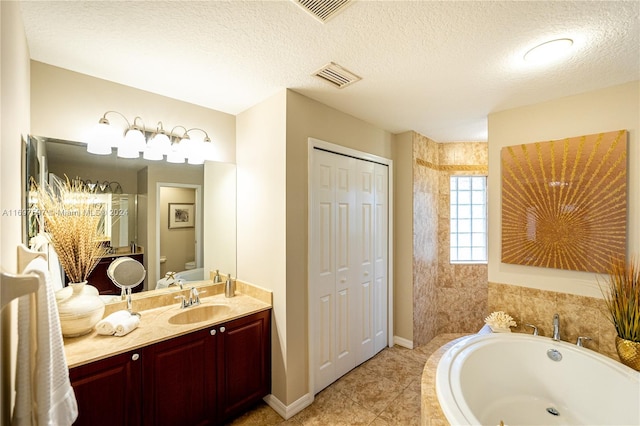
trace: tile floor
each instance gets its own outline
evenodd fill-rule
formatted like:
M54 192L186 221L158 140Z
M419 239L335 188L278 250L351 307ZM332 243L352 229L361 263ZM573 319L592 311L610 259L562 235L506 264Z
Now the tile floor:
M434 342L412 350L397 346L386 348L371 359L362 364L316 395L313 403L302 411L286 421L267 405L263 402L254 409L232 421L228 426L306 426L369 425L376 426L397 425L408 426L420 424L421 390L421 377L425 363L431 354L446 341L434 338Z

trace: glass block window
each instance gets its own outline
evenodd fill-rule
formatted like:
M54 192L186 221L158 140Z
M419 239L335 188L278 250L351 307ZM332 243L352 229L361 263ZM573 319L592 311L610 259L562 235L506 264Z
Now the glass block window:
M450 263L487 263L487 217L486 176L450 176Z

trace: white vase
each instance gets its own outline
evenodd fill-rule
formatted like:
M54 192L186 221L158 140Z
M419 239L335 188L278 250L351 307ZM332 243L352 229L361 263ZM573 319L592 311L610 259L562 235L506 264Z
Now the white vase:
M83 335L92 331L95 324L102 319L105 308L104 302L100 299L97 289L89 285L85 281L80 283L68 283L71 291L63 289L58 292L62 297L57 300L57 305L63 337L74 337Z

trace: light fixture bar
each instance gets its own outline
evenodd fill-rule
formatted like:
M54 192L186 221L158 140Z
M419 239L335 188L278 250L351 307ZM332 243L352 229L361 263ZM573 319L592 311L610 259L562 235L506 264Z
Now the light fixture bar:
M214 160L211 140L207 132L200 128L187 128L180 125L174 126L170 132L165 131L162 122L158 122L154 131L148 130L141 117L136 116L131 124L123 114L117 111L107 111L102 116L92 132L87 143L87 151L92 154L103 155L108 155L112 153L112 148L117 148L117 156L121 158L139 158L141 152L144 159L155 161L165 160L169 162L184 163L185 158L189 164L202 164L207 160ZM124 129L112 125L106 116L113 113L122 117L126 123L126 128ZM188 133L198 131L204 133L204 138L192 139ZM178 134L178 128L184 131Z

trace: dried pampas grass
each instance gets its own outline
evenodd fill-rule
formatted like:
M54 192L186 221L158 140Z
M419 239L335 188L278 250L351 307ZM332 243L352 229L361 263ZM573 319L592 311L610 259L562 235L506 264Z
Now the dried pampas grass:
M54 249L65 272L71 282L79 282L86 281L101 257L107 254L107 248L103 243L106 237L103 233L105 212L105 205L96 201L95 195L80 181L75 180L71 181L67 179L41 188L34 183L31 184L37 195L37 205L41 226Z
M605 281L605 285L600 285L610 318L616 329L618 336L624 339L636 342L640 342L640 264L637 257L629 261L621 260L612 261Z

